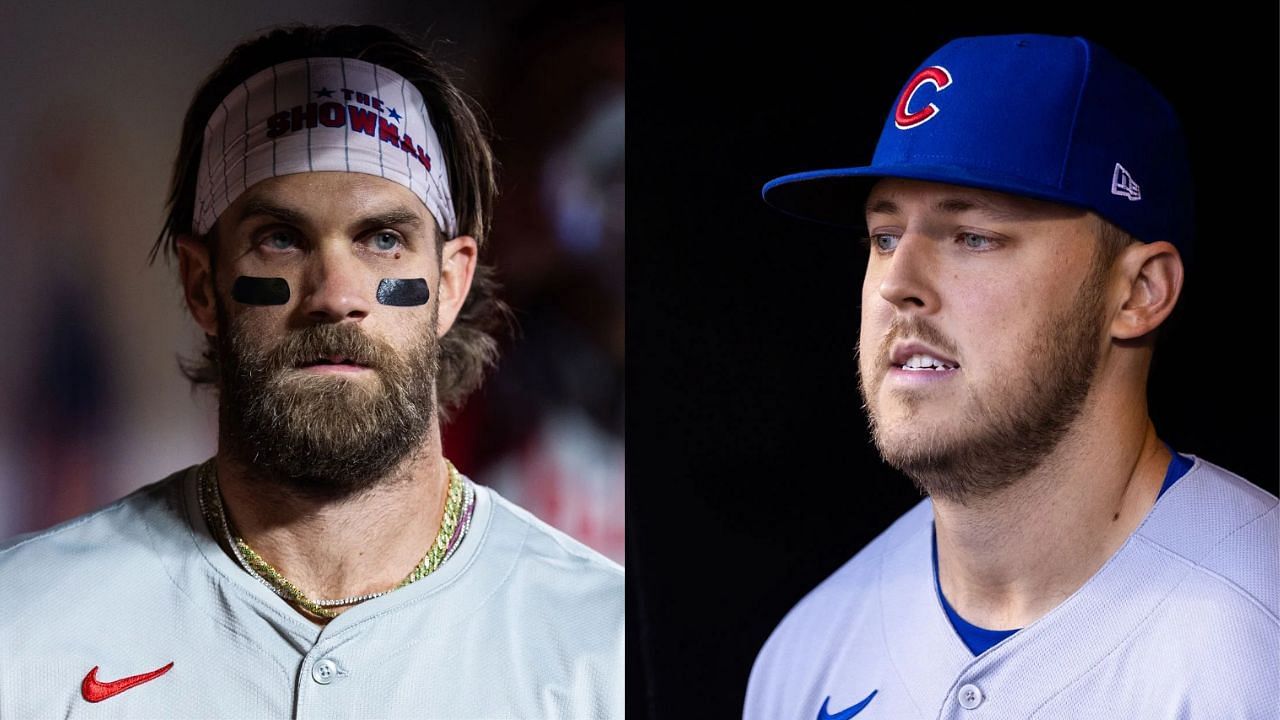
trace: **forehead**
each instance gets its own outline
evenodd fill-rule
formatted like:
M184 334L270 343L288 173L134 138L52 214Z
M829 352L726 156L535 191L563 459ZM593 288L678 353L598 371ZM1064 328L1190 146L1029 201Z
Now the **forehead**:
M390 224L407 224L419 227L425 232L434 232L436 228L434 217L417 195L399 183L369 174L325 171L298 173L269 178L256 183L238 197L218 218L219 225L230 230L251 216L262 214L320 225L347 224L369 218L382 218Z
M866 215L894 215L912 212L928 212L953 215L964 213L979 213L994 220L1010 222L1083 219L1089 214L1086 210L1051 202L994 191L950 184L899 178L885 178L877 181L869 193L865 205Z

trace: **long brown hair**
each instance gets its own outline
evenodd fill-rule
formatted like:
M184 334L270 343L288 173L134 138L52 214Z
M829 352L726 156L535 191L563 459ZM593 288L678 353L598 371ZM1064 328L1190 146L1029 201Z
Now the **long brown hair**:
M496 295L497 287L492 267L483 262L497 192L494 158L482 124L483 114L473 100L459 90L428 52L392 30L372 25L324 27L298 25L279 28L236 47L198 89L186 116L167 203L168 215L148 258L152 264L163 249L167 258L176 253L176 239L182 235L192 235L195 196L204 129L218 104L239 84L256 73L283 62L306 57L344 57L364 60L397 72L420 90L427 104L445 156L459 233L476 238L481 258L468 296L453 326L440 341L440 372L436 386L442 415L460 406L468 395L480 385L486 370L496 364L498 347L493 333L510 325L510 311ZM195 384L215 385L219 376L216 352L210 343L198 360L181 363L184 374ZM209 245L211 256L216 250L217 224L202 239Z

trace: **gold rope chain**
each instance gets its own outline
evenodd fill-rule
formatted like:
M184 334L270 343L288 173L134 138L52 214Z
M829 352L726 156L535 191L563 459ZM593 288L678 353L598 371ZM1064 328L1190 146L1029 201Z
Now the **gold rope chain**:
M200 467L200 493L202 500L207 497L209 502L201 502L207 522L212 530L216 525L232 544L238 558L247 569L283 597L316 616L334 618L338 613L313 601L302 591L262 558L239 537L232 534L216 483L216 472L212 458ZM448 493L441 526L434 542L419 564L396 586L384 591L363 596L357 596L342 604L352 604L388 593L425 577L435 571L444 560L464 507L465 484L457 468L446 458L445 462L449 475ZM330 605L339 605L332 601L323 601Z

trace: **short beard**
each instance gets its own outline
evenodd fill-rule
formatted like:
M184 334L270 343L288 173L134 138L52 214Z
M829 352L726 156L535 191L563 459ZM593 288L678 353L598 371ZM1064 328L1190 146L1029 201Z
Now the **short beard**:
M369 337L353 323L321 324L290 332L278 345L267 349L253 338L246 312L230 323L219 301L217 349L220 369L220 441L235 461L254 474L297 495L314 499L335 500L360 494L392 477L394 469L419 446L435 420L437 408L435 382L438 372L437 316L434 308L423 338L403 356L388 344ZM341 355L371 367L378 377L351 379L298 373L297 366L327 355Z
M972 394L970 409L955 427L972 429L974 433L964 438L914 437L912 443L887 443L868 398L879 391L880 382L868 389L865 377L860 385L873 439L884 461L906 474L923 494L963 505L994 495L1038 468L1068 433L1082 411L1094 380L1100 354L1098 341L1105 311L1106 266L1096 261L1077 294L1072 306L1046 326L1022 357L1054 363L1052 372L1005 379L986 399ZM890 342L898 336L929 338L941 335L933 327L917 321L892 328L885 338L880 367L887 367Z

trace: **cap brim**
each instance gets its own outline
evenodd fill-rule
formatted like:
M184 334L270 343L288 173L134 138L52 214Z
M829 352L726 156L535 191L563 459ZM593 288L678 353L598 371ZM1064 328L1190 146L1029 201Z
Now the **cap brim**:
M1078 206L1074 201L1055 189L1038 187L1015 179L978 175L956 167L911 165L907 166L874 166L808 171L775 178L762 187L762 197L769 205L785 213L807 220L845 228L865 227L865 203L867 194L876 180L887 177L922 180L996 191L1026 197Z

